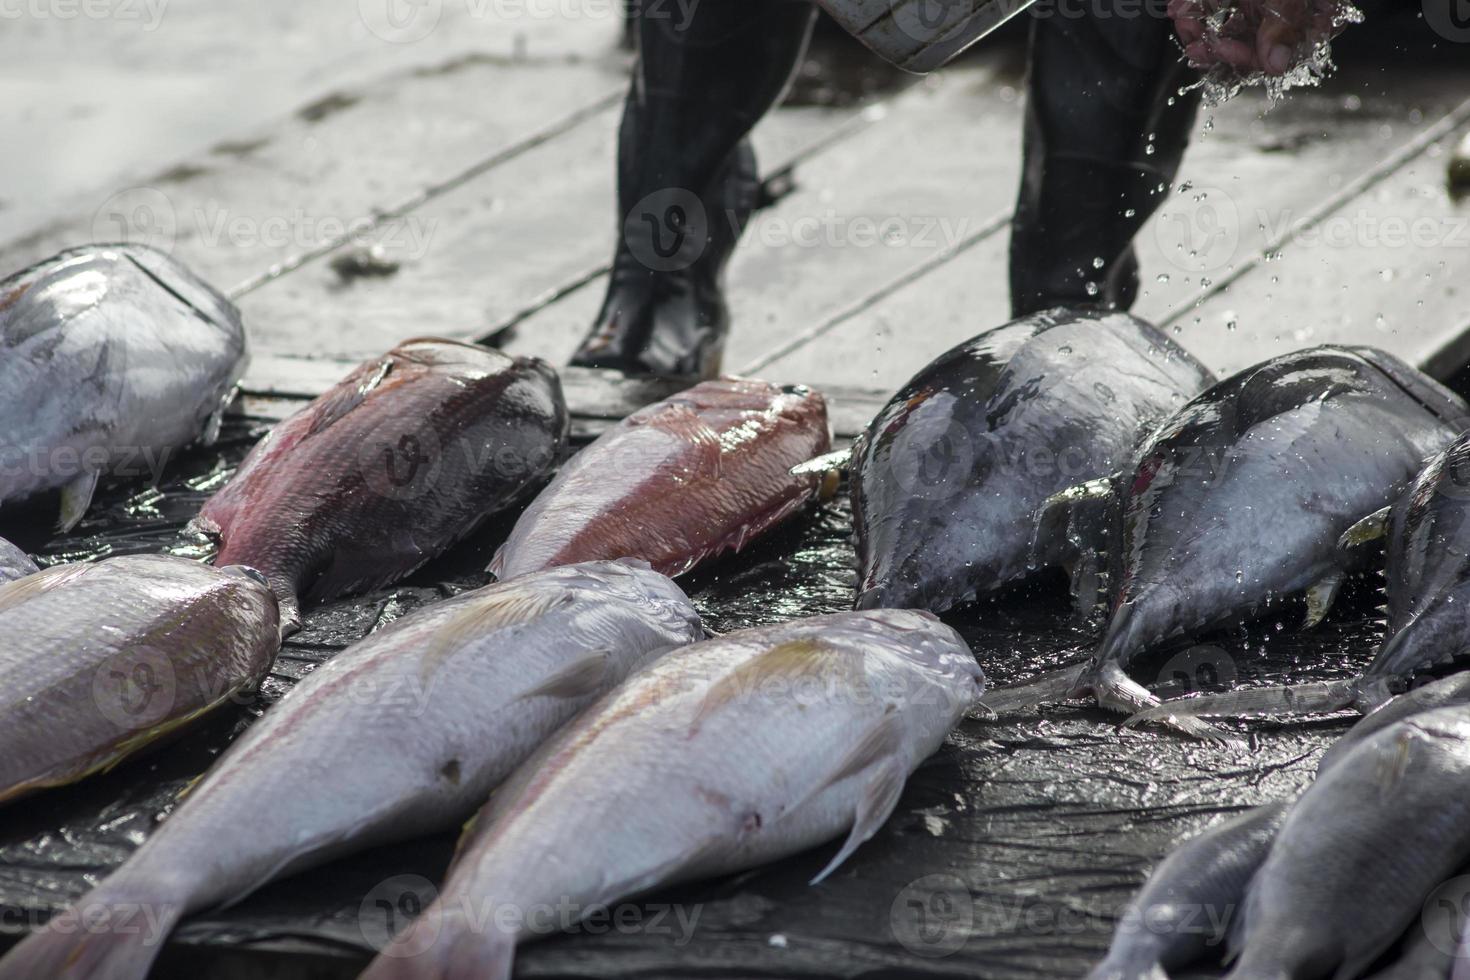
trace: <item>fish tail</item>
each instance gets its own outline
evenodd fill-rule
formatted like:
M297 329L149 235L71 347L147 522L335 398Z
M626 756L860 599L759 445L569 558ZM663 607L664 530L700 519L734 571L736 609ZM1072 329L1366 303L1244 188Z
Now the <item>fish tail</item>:
M984 696L983 707L996 716L1013 713L1043 704L1060 702L1080 696L1088 691L1090 660L1044 674L1020 685L992 689Z
M1133 716L1160 704L1159 699L1131 678L1114 662L1101 665L1094 678L1092 688L1100 707ZM1197 739L1225 744L1239 745L1239 741L1225 732L1196 718L1187 716L1179 717L1170 714L1158 720L1168 727Z
M1356 706L1360 697L1356 684L1351 681L1332 681L1229 691L1217 694L1173 700L1154 705L1136 713L1124 723L1130 727L1152 722L1168 723L1172 720L1209 716L1220 717L1242 717L1264 715L1294 715L1327 713Z
M1124 950L1124 955L1118 956L1111 952L1108 957L1087 975L1086 980L1170 980L1156 955L1150 955L1144 958L1128 955L1129 951Z
M98 888L19 943L0 959L0 980L143 980L184 910L182 904L154 901L152 890L136 894L126 889Z
M476 928L460 919L449 919L437 905L430 908L377 956L358 980L511 980L516 942L515 935L498 929L492 922L483 928Z

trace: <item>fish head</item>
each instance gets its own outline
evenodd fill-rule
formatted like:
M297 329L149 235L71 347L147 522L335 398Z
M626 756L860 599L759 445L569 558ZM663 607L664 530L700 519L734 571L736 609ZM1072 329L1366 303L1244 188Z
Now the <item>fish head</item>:
M622 601L642 610L671 633L694 643L705 636L700 615L682 589L670 578L653 570L649 563L640 559L623 558L610 561L593 561L550 569L544 574L565 580L571 585L584 584L595 587L601 595Z

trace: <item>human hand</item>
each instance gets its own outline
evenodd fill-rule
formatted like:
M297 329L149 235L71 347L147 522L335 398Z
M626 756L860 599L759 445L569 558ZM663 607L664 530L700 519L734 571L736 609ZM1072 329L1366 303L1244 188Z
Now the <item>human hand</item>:
M1331 39L1356 18L1356 10L1344 0L1169 0L1167 9L1191 65L1212 74L1281 76L1309 60L1321 44Z

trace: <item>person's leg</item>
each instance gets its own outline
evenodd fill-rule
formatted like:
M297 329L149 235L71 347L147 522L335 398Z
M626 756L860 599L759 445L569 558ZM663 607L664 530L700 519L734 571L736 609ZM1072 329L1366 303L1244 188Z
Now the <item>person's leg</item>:
M1109 17L1092 12L1101 0L1044 0L1032 23L1022 182L1012 230L1010 264L1012 308L1017 316L1059 304L1128 309L1137 297L1139 280L1132 239L1165 197L1176 174L1198 106L1199 91L1178 92L1197 78L1183 60L1162 0L1122 1Z
M640 56L620 130L618 175L620 224L608 292L593 328L571 361L576 365L613 368L630 373L709 376L717 372L729 319L722 293L723 270L760 191L754 156L745 136L781 96L803 54L816 11L806 0L701 0L697 4L646 0L638 25Z

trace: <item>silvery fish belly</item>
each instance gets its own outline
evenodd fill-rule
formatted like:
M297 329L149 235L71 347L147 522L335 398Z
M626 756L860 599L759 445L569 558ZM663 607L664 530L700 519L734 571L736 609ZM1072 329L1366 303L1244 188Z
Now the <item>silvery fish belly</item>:
M304 679L237 740L130 859L73 908L0 959L2 979L144 980L167 932L182 915L238 900L266 883L311 865L378 844L456 827L483 802L493 787L561 725L643 662L703 636L698 615L674 583L642 566L620 563L593 563L560 568L467 593L416 612L347 649ZM139 908L159 910L149 933L117 910ZM117 928L75 929L77 918Z
M1470 795L1463 791L1470 774L1470 710L1463 705L1417 714L1364 739L1322 773L1293 808L1249 889L1242 920L1231 936L1231 952L1237 955L1229 979L1358 977L1414 923L1418 922L1434 889L1462 868L1470 853Z
M41 788L69 783L110 767L139 748L262 679L279 649L278 604L253 571L237 568L218 570L183 559L157 555L116 557L98 562L63 565L0 586L0 672L5 704L0 719L0 799L10 799Z
M489 570L502 580L551 566L589 560L633 557L648 561L656 570L675 577L723 551L736 551L801 508L815 496L821 481L818 475L792 475L792 468L831 449L825 402L820 394L800 386L781 387L753 379L723 378L706 382L632 414L576 455L526 510Z
M408 340L384 356L364 363L338 385L278 425L252 450L230 482L205 505L193 527L221 540L217 563L244 564L262 571L280 597L288 630L299 625L299 604L377 588L405 576L464 537L485 518L514 502L549 473L566 441L570 421L558 377L546 363L447 339Z
M941 356L903 388L876 418L855 448L851 486L859 565L858 607L917 607L941 611L1024 575L1032 564L1033 516L1050 495L1120 469L1149 429L1215 380L1204 367L1152 326L1126 314L1055 310L1023 318L985 333Z
M28 555L19 548L4 539L0 539L0 583L27 576L36 573L39 569Z
M138 245L108 245L71 249L0 282L0 417L7 421L0 438L0 505L53 489L63 490L61 526L68 530L84 516L100 476L156 479L171 457L194 441L213 442L225 407L248 363L246 338L238 310L221 295L166 254Z
M983 675L961 637L926 612L879 610L824 616L730 634L664 657L588 709L517 771L468 830L439 898L363 975L372 979L504 980L510 976L515 944L545 931L545 912L570 908L575 915L670 882L752 867L848 834L846 842L818 880L839 866L894 810L908 774L935 750L983 689Z

